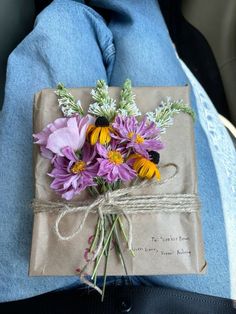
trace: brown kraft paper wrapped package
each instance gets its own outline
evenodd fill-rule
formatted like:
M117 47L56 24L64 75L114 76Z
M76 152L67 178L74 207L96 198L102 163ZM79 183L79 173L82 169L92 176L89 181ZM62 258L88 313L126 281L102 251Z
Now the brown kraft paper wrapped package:
M183 208L178 203L178 196L193 195L197 196L197 180L194 143L193 120L188 114L180 113L174 117L174 122L161 137L166 147L161 151L160 166L170 163L178 164L178 173L171 179L160 185L155 185L138 188L131 193L139 196L162 194L176 194L176 209L161 208L160 203L155 212L144 212L145 208L140 214L129 214L132 224L132 246L135 253L134 257L124 248L124 254L128 275L193 274L200 274L205 272L206 266L204 255L199 206L192 208L191 203ZM89 239L94 233L97 217L95 212L90 213L81 232L72 239L65 241L59 239L55 231L55 223L60 211L45 210L34 211L34 222L29 275L34 276L55 276L74 275L78 274L76 269L81 269L86 263L88 257ZM189 104L189 87L184 85L179 87L145 87L133 88L137 103L142 113L153 110L168 96L175 100L183 99L184 103ZM53 89L46 89L35 95L34 114L34 133L40 132L47 124L62 116L55 93ZM38 145L34 145L34 161L35 199L41 201L62 201L61 197L50 188L51 179L47 174L50 170L50 161L41 156ZM69 234L78 227L84 214L80 212L67 214L60 223L60 230L62 234ZM119 259L115 253L115 249L111 248L108 266L107 275L124 275L124 269ZM83 106L86 110L92 101L90 93L91 88L79 88L70 90L76 99L80 99ZM117 99L121 89L117 87L109 87L110 97ZM170 177L173 171L172 167L160 168L162 177ZM83 191L75 201L86 201L92 197ZM102 262L98 270L98 275L103 275L104 266ZM91 267L85 271L91 273Z

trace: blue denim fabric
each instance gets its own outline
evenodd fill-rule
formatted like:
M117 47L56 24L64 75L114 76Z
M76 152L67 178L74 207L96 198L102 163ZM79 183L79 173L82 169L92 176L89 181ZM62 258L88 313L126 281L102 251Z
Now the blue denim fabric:
M177 57L159 8L155 0L127 1L129 0L90 1L90 5L104 8L112 12L108 25L95 10L78 1L66 0L56 0L37 17L34 29L10 55L8 63L4 106L0 116L0 184L1 198L0 211L1 215L0 226L0 301L14 300L28 297L56 289L79 284L77 277L27 277L30 250L33 214L30 205L33 194L32 159L32 106L34 93L46 87L55 87L60 80L68 87L94 86L97 79L105 79L111 85L121 85L125 78L130 77L136 86L149 85L181 85L187 83L188 79ZM208 294L230 297L230 279L224 219L232 215L232 206L228 207L228 200L232 200L232 193L229 186L223 188L226 175L217 165L219 154L209 142L211 131L206 128L206 119L202 113L201 103L199 94L204 95L202 88L195 84L192 104L199 116L196 125L196 143L199 183L199 192L202 203L202 219L207 259L209 264L207 276L170 276L138 277L134 279L136 284L160 284ZM216 130L221 128L214 111L213 105L207 99L208 112L212 123ZM221 146L230 149L232 144L227 134L222 131ZM231 156L227 164L232 170L235 165L235 156ZM219 147L222 154L227 157L223 150ZM194 78L188 73L192 82Z

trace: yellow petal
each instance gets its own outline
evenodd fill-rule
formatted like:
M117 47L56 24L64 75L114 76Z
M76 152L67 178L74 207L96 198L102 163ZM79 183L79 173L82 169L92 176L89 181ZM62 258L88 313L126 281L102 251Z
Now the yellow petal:
M105 145L106 143L106 138L107 128L105 127L101 127L101 132L100 133L99 140L100 144Z
M111 138L110 133L107 133L106 142L107 145L111 140Z
M89 133L90 133L96 128L95 125L90 124L87 129L86 134L89 135Z
M101 127L100 140L100 144L104 145L109 143L111 139L109 131L109 127Z
M128 160L133 159L140 159L141 155L140 155L136 153L135 154L131 154L128 159Z
M146 175L147 179L151 179L153 176L155 172L155 170L153 170L153 167L150 167Z
M158 168L156 166L155 174L158 181L161 179L161 176Z
M92 132L91 134L90 141L91 144L94 145L97 143L98 139L101 129L101 127L96 127Z
M140 171L139 174L141 177L146 177L146 175L149 170L149 166L147 161L146 161Z
M133 167L135 171L136 169L136 172L139 172L140 168L142 168L144 164L143 158L140 158L135 161Z

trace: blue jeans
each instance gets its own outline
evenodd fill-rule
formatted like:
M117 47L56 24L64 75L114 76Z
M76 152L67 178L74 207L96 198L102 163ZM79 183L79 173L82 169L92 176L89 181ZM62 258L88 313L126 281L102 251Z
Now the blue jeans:
M44 88L55 87L58 82L63 82L67 87L94 86L97 79L104 79L111 85L121 85L128 76L136 86L177 85L187 84L190 80L193 86L192 105L198 116L195 129L199 190L202 206L202 220L208 271L206 275L194 275L139 277L133 278L136 284L156 285L160 284L202 293L226 297L233 297L235 292L232 288L235 268L235 247L233 239L236 233L233 227L236 218L233 211L235 203L235 153L229 137L218 119L214 108L204 91L186 67L179 60L171 41L157 2L153 0L130 1L126 0L94 0L89 2L90 7L80 1L64 0L56 0L37 17L34 29L10 55L8 64L4 106L0 116L0 184L1 198L0 211L1 215L0 224L0 301L14 300L32 296L56 289L80 284L78 277L27 277L31 239L33 214L30 205L33 195L32 158L32 106L34 93ZM104 8L111 12L109 23L105 21L93 8Z

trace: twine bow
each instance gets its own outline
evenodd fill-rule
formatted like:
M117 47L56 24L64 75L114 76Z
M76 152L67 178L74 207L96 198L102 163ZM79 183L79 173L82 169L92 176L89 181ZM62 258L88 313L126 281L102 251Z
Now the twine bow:
M101 289L89 281L85 277L85 270L96 258L102 251L105 231L104 222L104 215L111 214L121 214L126 219L128 227L128 248L132 250L132 223L129 215L151 212L163 211L177 212L193 212L199 210L199 203L197 195L193 194L166 194L144 195L131 195L132 192L138 188L148 187L154 184L157 185L161 185L174 178L179 170L177 165L173 163L169 163L161 167L164 168L171 166L175 169L174 173L165 179L158 182L155 179L151 180L143 180L138 184L112 191L108 191L104 194L99 196L91 203L84 202L80 204L76 204L60 202L45 202L34 200L33 206L35 213L45 211L51 211L59 213L54 226L55 231L57 236L60 240L67 241L71 240L83 230L87 218L90 213L97 213L99 217L101 230L97 246L90 261L87 262L80 273L81 280L101 293ZM68 235L63 235L60 230L59 226L65 216L78 212L83 212L84 215L77 229Z
M98 196L92 203L85 208L82 204L82 206L70 207L65 204L64 208L58 216L55 223L55 231L59 239L69 241L81 232L83 228L89 213L95 209L97 212L102 224L102 228L103 230L104 213L115 213L117 214L122 213L126 219L128 223L129 237L129 249L131 249L132 243L132 226L131 221L129 217L126 212L128 207L135 205L135 207L132 213L136 213L136 208L137 202L140 198L140 196L134 196L124 197L131 193L138 188L150 186L154 184L163 184L175 177L178 172L178 166L173 163L169 163L161 167L164 168L171 166L175 168L175 172L169 177L159 182L154 179L150 180L145 180L141 181L138 185L134 185L116 190L112 191L108 191L102 195ZM85 213L83 218L81 222L76 231L71 234L67 236L62 235L59 229L59 224L66 215L80 211L84 211ZM145 201L145 208L149 207L153 207L153 196L146 196ZM104 231L99 242L99 243L103 241L104 235ZM122 198L122 202L119 202L119 198L123 197ZM100 247L99 245L99 250L97 254L99 255ZM123 208L126 207L126 210Z

